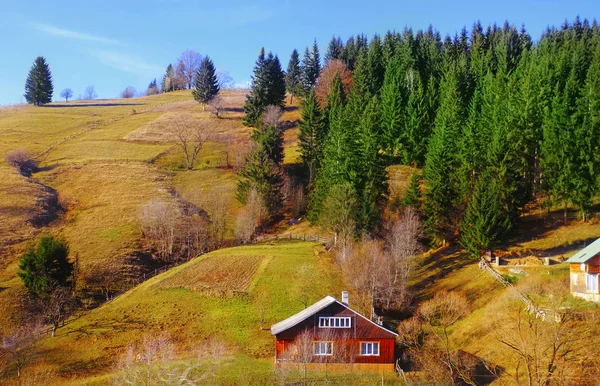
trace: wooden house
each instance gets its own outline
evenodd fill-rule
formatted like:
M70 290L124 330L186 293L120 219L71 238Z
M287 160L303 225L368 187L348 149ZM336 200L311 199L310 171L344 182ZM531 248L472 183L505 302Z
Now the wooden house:
M572 295L578 297L591 301L600 302L599 284L600 264L600 238L595 241L565 261L570 264L570 290Z
M280 367L289 367L301 364L307 366L312 370L323 370L323 366L327 366L330 371L385 372L393 372L395 360L395 339L397 334L374 322L348 307L347 294L344 290L341 302L330 296L326 297L298 313L271 327L271 334L275 336L276 364Z

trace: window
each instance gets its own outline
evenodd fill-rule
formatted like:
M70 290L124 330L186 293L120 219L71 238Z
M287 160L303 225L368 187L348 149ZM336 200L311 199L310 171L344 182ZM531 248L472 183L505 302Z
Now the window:
M586 273L586 291L588 292L592 292L597 293L598 291L598 274L592 274Z
M361 348L360 355L363 356L379 356L379 342L361 342Z
M319 356L328 356L332 355L332 350L333 342L327 341L317 341L315 342L314 343L314 355Z
M351 328L351 317L319 317L319 328Z
M573 285L577 285L578 283L578 274L576 273L571 273L571 281Z

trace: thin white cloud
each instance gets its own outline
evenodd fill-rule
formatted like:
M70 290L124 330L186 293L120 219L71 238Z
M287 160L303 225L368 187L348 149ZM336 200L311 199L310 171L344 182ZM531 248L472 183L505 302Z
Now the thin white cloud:
M33 24L34 28L41 32L49 34L53 36L65 38L70 39L80 40L92 42L115 45L124 45L123 43L117 40L75 31L46 24L40 23Z
M155 73L162 71L161 67L147 62L142 58L115 51L93 49L88 52L103 64L119 70L139 74Z

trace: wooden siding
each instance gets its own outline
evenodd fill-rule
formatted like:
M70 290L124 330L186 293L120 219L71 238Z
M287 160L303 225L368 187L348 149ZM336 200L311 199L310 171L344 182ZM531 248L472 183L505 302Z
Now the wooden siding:
M352 364L338 363L311 363L306 366L308 371L315 371L322 372L326 371L330 372L347 373L355 372L364 373L393 373L395 370L395 365L391 363L382 363L374 364L356 363ZM303 370L303 365L296 363L282 362L277 364L277 367L288 369Z
M571 293L583 293L581 294L591 293L587 291L586 278L586 273L600 273L600 267L593 265L589 265L585 262L585 271L581 271L581 264L577 263L570 263L570 289ZM597 260L596 256L595 258L591 260ZM597 279L600 280L600 278Z
M316 363L327 361L331 363L340 362L345 363L380 364L393 364L395 360L395 334L378 326L347 308L337 303L333 303L297 325L276 335L276 360L280 362L288 359L293 362L293 358L289 358L296 351L294 341L298 335L305 331L309 332L311 341L327 340L333 341L333 347L334 355L330 357L324 356L314 356L311 362ZM319 318L324 316L337 317L351 317L351 328L319 328ZM379 356L360 356L360 342L379 342ZM340 349L344 350L343 360L334 353Z

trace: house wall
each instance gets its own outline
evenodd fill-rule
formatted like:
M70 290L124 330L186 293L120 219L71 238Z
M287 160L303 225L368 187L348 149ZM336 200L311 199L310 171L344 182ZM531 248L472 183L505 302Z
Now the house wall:
M595 274L600 273L600 257L596 256L583 265L583 271L582 268L582 264L578 263L570 263L570 290L573 295L578 295L593 294L598 292L591 292L587 290L587 274ZM600 281L600 275L597 275L595 280ZM598 286L600 289L600 282L598 282Z
M291 357L296 350L296 338L305 331L309 332L311 341L327 340L333 342L334 355L330 357L320 356L314 356L311 362L316 363L326 361L347 363L380 364L393 364L395 360L395 334L383 329L343 306L338 303L334 303L297 325L276 335L276 362L294 361ZM323 316L351 317L351 328L319 328L319 318ZM360 342L379 342L379 356L360 356ZM343 350L344 355L337 355Z

